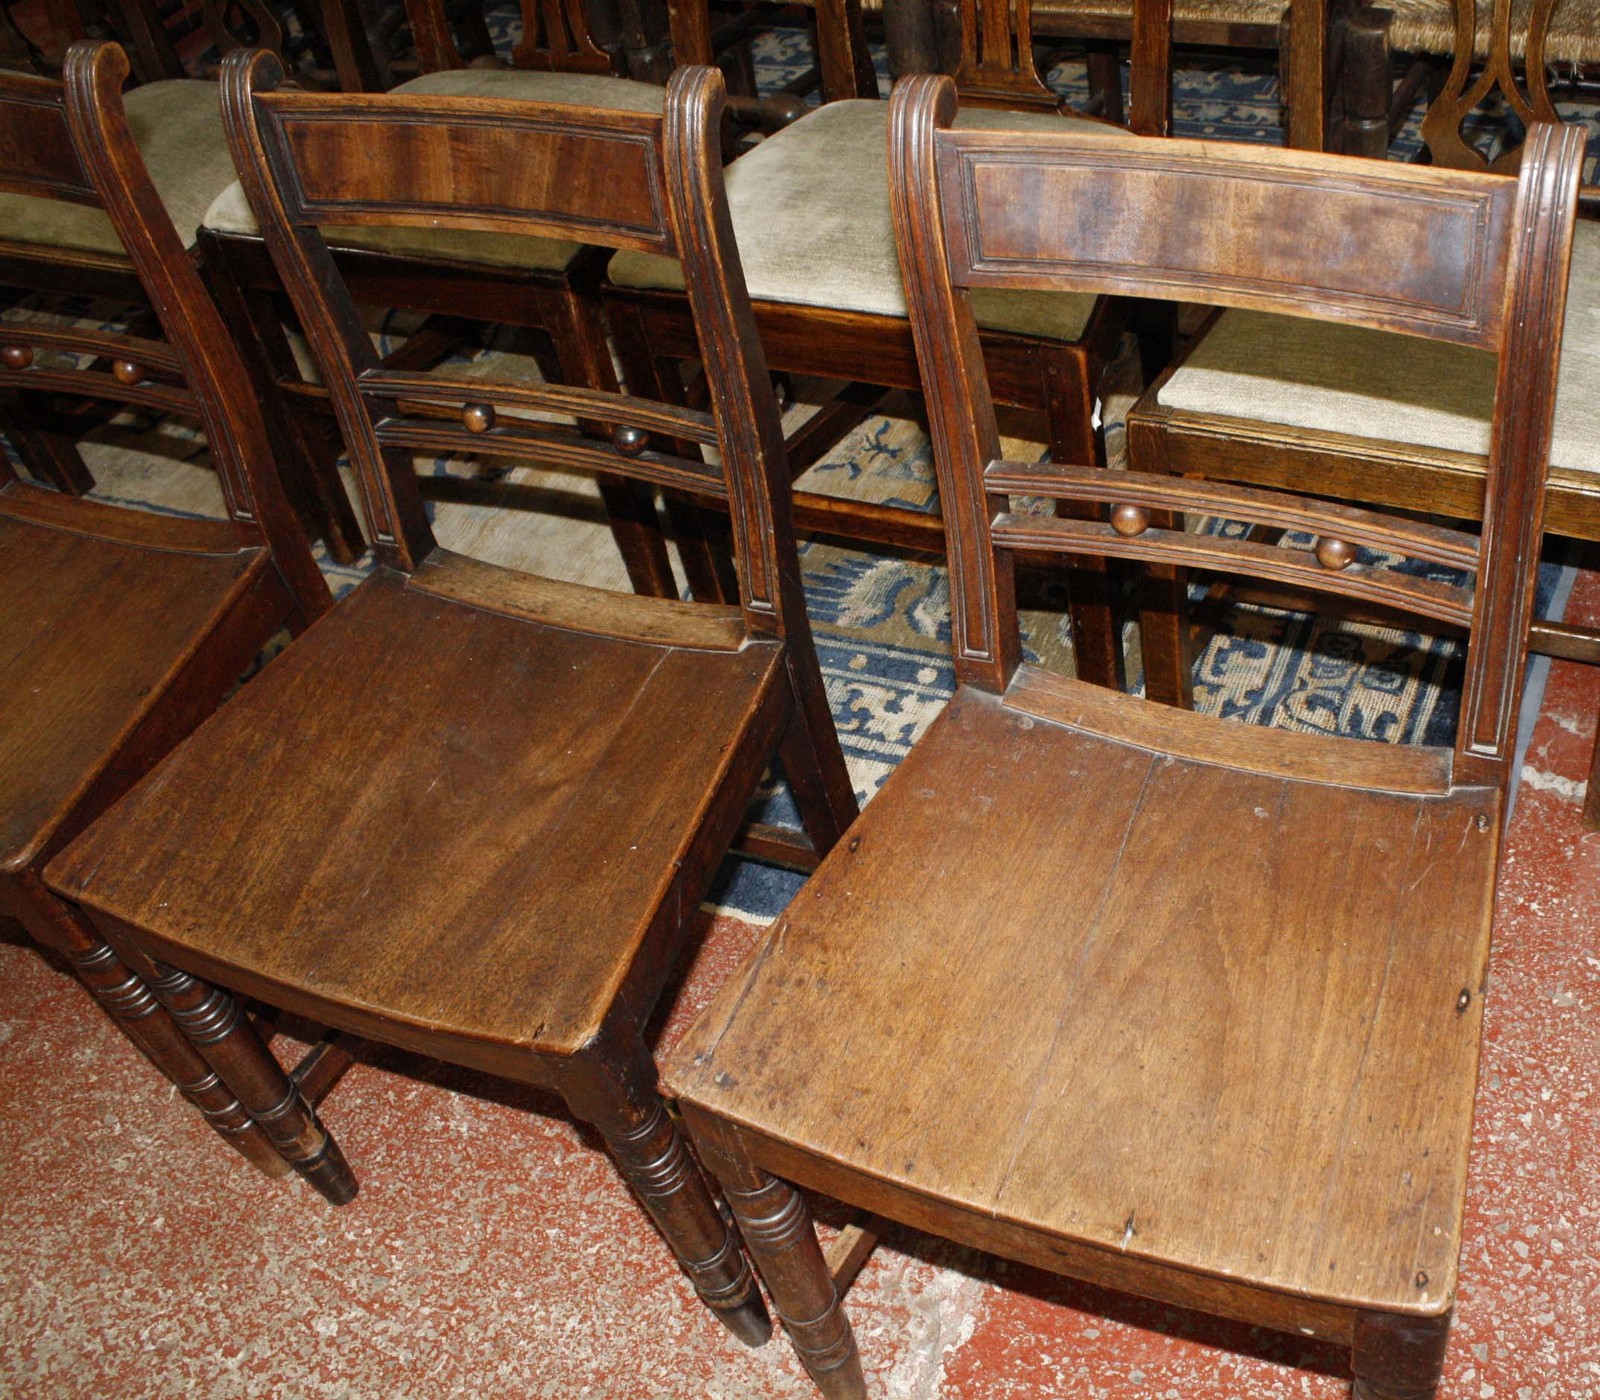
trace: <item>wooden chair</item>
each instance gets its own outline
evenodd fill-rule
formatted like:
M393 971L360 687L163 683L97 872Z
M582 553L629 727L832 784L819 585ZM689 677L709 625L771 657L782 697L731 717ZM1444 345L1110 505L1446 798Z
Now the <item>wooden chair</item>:
M118 256L160 309L166 341L93 332L0 333L0 391L99 397L201 416L228 508L227 520L165 517L63 494L17 476L0 454L0 911L65 958L119 1025L231 1144L270 1174L288 1166L138 978L88 923L42 883L44 864L210 713L280 626L300 630L327 608L330 597L272 471L272 449L242 369L141 155L118 89L128 67L120 48L83 43L66 55L67 90L44 78L0 74L0 186L7 201L60 204L120 240ZM50 363L60 351L96 357L83 371Z
M665 113L526 101L277 93L268 56L237 54L224 66L224 104L242 176L336 402L377 540L376 572L51 866L50 880L137 963L252 1114L269 1123L293 1090L244 1022L218 1033L232 999L200 977L346 1031L559 1092L577 1116L595 1125L706 1303L747 1342L769 1330L746 1264L658 1098L643 1026L767 763L779 751L817 852L826 851L856 812L803 612L777 420L731 237L716 150L721 80L711 69L681 70L666 90ZM378 363L321 230L325 225L444 229L660 249L690 267L712 401L707 413L586 389L387 370ZM470 450L725 492L737 524L744 591L736 608L613 594L500 569L436 548L420 503L411 454ZM718 448L722 467L660 447L678 438Z
M22 298L99 297L127 308L131 329L156 335L156 317L139 276L112 223L102 210L85 204L37 198L13 191L0 194L0 306ZM222 129L215 85L179 79L147 83L128 91L123 109L151 186L204 280L219 294L196 243L205 208L235 180ZM119 397L104 391L90 412L57 394L10 394L2 411L17 449L31 473L67 491L87 491L91 481L76 452L76 439L121 409L141 405L139 362L131 361L100 377L103 391L127 382L131 390ZM352 559L361 536L331 461L319 473L317 460L301 449L275 395L258 388L258 411L264 415L283 483L308 533L325 538L336 559ZM194 415L196 408L180 384L168 388L165 409ZM266 378L266 366L246 362L257 380ZM0 338L13 339L17 331L0 322Z
M763 341L774 369L892 388L920 386L892 233L884 171L887 131L886 104L862 98L827 103L734 162L727 173L730 206ZM1114 299L998 292L982 300L979 313L995 394L1003 401L1046 413L1054 459L1082 463L1104 462L1094 415L1101 377L1118 350L1128 320L1127 305ZM1027 7L967 0L968 44L959 83L973 110L963 116L972 125L1008 129L1055 129L1070 122L1110 132L1105 122L1061 116L1059 102L1035 68ZM696 354L682 271L669 260L640 253L612 258L604 291L627 377L662 393L673 367ZM800 491L794 503L798 527L881 544L943 551L945 534L939 518L910 510ZM1171 123L1167 33L1170 0L1141 0L1133 56L1132 126L1143 133L1164 133ZM1110 685L1121 678L1121 656L1108 604L1081 588L1072 609L1079 674ZM717 586L704 569L690 581L699 593Z
M1128 417L1129 456L1134 468L1271 486L1288 485L1340 499L1416 508L1455 517L1478 518L1483 509L1494 386L1493 358L1470 347L1418 342L1371 328L1303 322L1249 310L1226 310L1146 393ZM1600 541L1600 222L1582 218L1577 224L1545 515L1552 534ZM1463 40L1451 82L1430 107L1423 127L1434 164L1485 171L1490 159L1462 137L1462 120L1499 83L1509 88L1508 102L1524 121L1558 121L1543 81L1543 28L1527 34L1529 89L1521 92L1511 80L1508 12L1501 10L1490 50L1499 57L1472 80L1472 11L1462 5ZM1191 633L1152 629L1145 655L1149 693L1172 703L1190 704ZM1539 622L1530 643L1537 652L1600 663L1600 632ZM1495 155L1492 169L1514 175L1523 154L1515 145ZM1600 782L1593 782L1585 820L1600 821Z
M800 1356L828 1396L864 1394L855 1347L794 1183L961 1242L1101 1285L1349 1346L1360 1400L1421 1400L1434 1394L1453 1306L1495 881L1537 558L1566 270L1582 143L1572 129L1534 128L1520 181L1214 143L961 129L948 79L914 78L895 92L892 189L949 518L956 697L670 1057L663 1078L728 1201ZM1477 346L1500 355L1488 518L1482 538L1284 492L1003 460L972 307L978 289L1070 287L1270 308ZM1472 629L1459 737L1453 749L1406 748L1248 727L1163 707L1020 665L1012 556L1037 549L1199 564L1404 608ZM1159 528L1158 514L1182 511L1261 521L1314 535L1315 548L1268 546ZM1474 572L1475 588L1454 588L1360 562L1361 548L1385 549ZM1099 504L1100 521L1010 512L1011 495Z
M581 241L489 233L471 228L425 229L352 225L334 228L329 236L352 290L365 303L446 318L443 329L433 323L398 352L396 369L435 363L460 342L450 325L466 320L530 328L549 337L551 354L544 365L550 378L603 391L617 385L594 293L606 256ZM663 87L617 76L622 58L597 47L574 0L526 0L516 69L469 64L457 45L442 0L407 0L423 74L392 89L416 98L479 97L624 107L648 116L662 112ZM313 417L296 414L303 437L317 452L317 420L328 408L326 389L304 378L282 330L282 289L243 186L236 181L219 195L205 215L201 243L225 275L240 311L239 323L282 392ZM619 551L636 592L678 597L652 495L638 484L607 473L599 484Z

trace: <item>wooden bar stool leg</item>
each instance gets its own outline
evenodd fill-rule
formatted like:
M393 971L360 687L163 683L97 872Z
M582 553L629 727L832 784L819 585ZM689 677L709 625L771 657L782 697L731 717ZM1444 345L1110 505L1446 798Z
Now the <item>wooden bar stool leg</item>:
M866 1389L855 1339L802 1197L791 1184L767 1173L754 1164L716 1120L697 1113L690 1118L695 1143L708 1167L718 1178L764 1284L804 1367L827 1400L865 1400Z
M357 1182L338 1145L249 1024L237 1001L229 994L129 947L120 950L135 972L146 981L190 1041L242 1103L292 1168L332 1205L347 1204L357 1193Z
M278 1178L288 1173L290 1166L235 1096L199 1054L147 986L85 920L39 884L36 877L25 876L19 881L24 905L19 911L25 928L38 942L67 958L81 982L140 1051L176 1086L220 1137L266 1175Z
M623 1062L604 1054L571 1060L560 1070L559 1089L574 1114L597 1127L620 1169L705 1304L734 1335L749 1346L761 1346L771 1337L771 1323L737 1239L718 1210L705 1180L657 1092L655 1064L641 1043L624 1053Z
M1352 1349L1354 1375L1353 1400L1434 1400L1441 1375L1452 1314L1430 1317L1416 1317L1391 1314L1365 1313L1358 1315Z

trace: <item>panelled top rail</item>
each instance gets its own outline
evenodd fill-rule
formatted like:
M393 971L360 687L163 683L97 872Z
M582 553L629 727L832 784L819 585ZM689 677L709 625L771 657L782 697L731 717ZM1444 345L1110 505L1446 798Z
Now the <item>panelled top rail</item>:
M565 239L674 255L659 149L663 117L651 113L591 110L575 125L573 106L501 99L395 97L383 94L317 95L256 92L264 135L281 142L294 176L281 184L287 211L295 223L443 228Z
M1079 137L955 129L934 135L952 277L956 285L1060 288L1192 300L1293 314L1298 305L1319 316L1489 348L1501 344L1506 254L1516 196L1516 183L1489 176L1201 141L1167 141L1157 151L1139 139L1110 133ZM1242 268L1236 249L1239 229L1253 229L1250 268Z
M0 124L0 191L51 198L97 206L101 203L75 151L66 118L61 86L53 80L24 74L0 73L0 108L5 108L5 119Z

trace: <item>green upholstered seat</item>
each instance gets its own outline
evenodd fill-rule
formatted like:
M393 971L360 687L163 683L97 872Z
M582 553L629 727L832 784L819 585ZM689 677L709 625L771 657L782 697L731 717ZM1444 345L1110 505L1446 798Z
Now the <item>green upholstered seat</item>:
M505 98L606 106L645 112L661 111L664 88L602 75L490 69L462 69L426 74L395 87L396 94ZM454 230L347 228L329 227L324 234L336 245L428 259L559 273L575 257L583 245L565 240ZM259 235L259 227L240 184L235 180L217 197L205 215L205 227L218 232L250 236Z
M126 94L125 105L130 128L153 182L180 236L192 247L207 207L236 177L223 132L217 85L182 79L157 82L132 89ZM99 208L11 193L0 193L0 239L66 250L122 256L123 250L109 219Z
M907 312L893 234L887 182L887 103L865 98L828 103L765 141L726 169L726 189L744 271L752 299L904 317ZM978 321L984 328L1068 341L1081 337L1096 299L1091 295L1006 291L979 291L973 299ZM612 259L608 276L619 287L681 291L684 279L676 261L658 256L624 251ZM962 109L959 125L1014 130L1072 122L1080 129L1105 130L1101 123L1047 113Z
M1361 328L1234 310L1225 311L1185 363L1157 394L1163 407L1466 453L1487 454L1495 372L1495 357L1483 351ZM1600 223L1580 219L1574 246L1556 406L1551 469L1600 472Z

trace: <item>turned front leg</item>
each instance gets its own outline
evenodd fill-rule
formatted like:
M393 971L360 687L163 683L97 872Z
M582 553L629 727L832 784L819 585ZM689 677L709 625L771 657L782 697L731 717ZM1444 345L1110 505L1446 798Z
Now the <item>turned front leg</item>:
M199 1111L214 1131L267 1176L279 1177L291 1168L236 1097L198 1053L149 988L81 916L45 888L36 878L26 875L18 883L22 902L18 910L28 931L39 942L65 957L82 983L122 1031Z
M1415 1317L1392 1314L1364 1313L1357 1317L1352 1349L1352 1367L1354 1374L1353 1400L1433 1400L1441 1377L1452 1314L1429 1317Z
M292 1168L332 1205L347 1204L357 1193L357 1182L338 1145L250 1025L234 997L128 946L122 950L127 961L149 986L197 1050L233 1092Z
M599 1057L572 1062L561 1069L560 1088L573 1112L599 1129L615 1161L705 1304L736 1337L752 1347L766 1343L772 1327L752 1273L736 1238L718 1210L705 1180L655 1089L655 1065L641 1044L616 1060Z
M792 1185L763 1171L744 1153L730 1131L714 1119L686 1106L686 1117L701 1157L718 1178L768 1293L805 1369L828 1400L865 1400L865 1384L855 1340L802 1197Z

